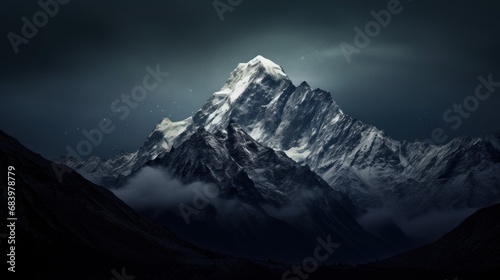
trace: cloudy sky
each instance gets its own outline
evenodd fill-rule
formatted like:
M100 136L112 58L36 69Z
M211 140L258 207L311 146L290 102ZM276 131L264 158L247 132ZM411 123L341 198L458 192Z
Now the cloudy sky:
M500 129L500 87L486 99L474 104L472 97L479 83L478 76L500 81L500 16L500 4L488 0L441 1L407 0L401 1L398 14L392 14L391 19L359 52L351 55L349 63L339 46L342 42L355 46L355 26L363 30L374 19L370 12L386 9L390 0L336 0L332 1L278 0L245 0L219 16L211 0L156 1L152 0L70 1L60 7L35 34L26 34L32 38L23 38L23 17L43 23L42 7L34 0L0 2L0 64L0 121L0 128L17 138L31 149L49 158L64 154L66 145L74 146L84 138L81 131L96 128L102 119L109 118L116 126L115 131L105 136L104 143L95 148L92 154L108 157L122 151L133 151L139 147L158 121L167 116L176 121L193 115L214 92L221 88L230 73L239 62L245 62L260 54L281 65L296 85L305 80L312 86L328 90L347 114L378 127L394 138L409 140L429 138L433 129L441 128L451 137L462 135L480 136L491 130ZM110 109L112 102L142 83L147 67L155 68L159 64L162 71L171 73L122 121ZM455 104L462 104L466 100L477 107L455 131L442 115ZM224 5L237 4L237 0L220 0Z

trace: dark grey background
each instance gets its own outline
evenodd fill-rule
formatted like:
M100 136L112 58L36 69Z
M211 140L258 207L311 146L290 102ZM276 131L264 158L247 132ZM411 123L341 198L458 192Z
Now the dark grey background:
M221 22L210 0L155 1L151 0L131 1L92 1L73 0L61 7L59 12L28 44L20 46L20 51L16 56L7 38L8 32L21 33L21 17L31 18L40 8L35 0L3 0L0 4L0 60L1 128L31 148L49 158L64 154L66 145L75 146L83 137L81 129L94 129L102 118L111 118L117 127L114 132L105 136L104 143L94 149L93 154L108 157L122 150L132 151L138 148L158 121L164 117L180 120L193 115L214 92L221 88L230 73L239 62L245 62L260 54L280 64L297 86L304 79L314 86L331 91L334 98L349 115L375 125L394 138L410 140L428 138L435 127L442 127L451 136L465 135L480 136L490 130L500 129L500 89L480 105L479 109L455 131L441 119L443 112L469 95L474 94L478 76L492 73L495 80L500 80L499 36L500 8L494 1L401 1L404 8L361 54L352 56L353 61L348 64L339 49L340 42L353 43L355 25L363 28L372 18L369 11L385 9L389 0L284 1L257 1L245 0L231 12L225 13L225 21ZM171 75L123 122L110 112L110 103L142 82L146 67L158 65Z

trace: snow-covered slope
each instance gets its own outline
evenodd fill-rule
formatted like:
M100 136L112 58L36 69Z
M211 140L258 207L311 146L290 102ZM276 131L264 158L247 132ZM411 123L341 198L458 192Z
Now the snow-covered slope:
M282 151L301 165L307 165L333 188L345 194L353 200L357 207L364 209L383 207L392 207L409 217L414 217L430 210L446 210L484 207L500 200L500 155L498 135L493 135L483 138L460 138L442 146L397 141L384 134L381 130L352 118L343 112L332 98L331 93L318 89L313 89L305 82L295 87L279 65L259 56L246 63L239 64L220 91L216 92L192 118L177 124L159 124L138 152L127 156L131 158L127 163L123 156L107 161L93 159L78 165L68 159L64 163L100 177L106 176L111 178L128 175L147 161L183 142L201 128L212 134L226 128L232 119L256 141L277 151Z
M191 117L179 122L173 122L168 118L162 119L152 131L138 151L131 153L127 153L123 152L108 160L102 159L96 156L92 156L82 162L77 162L74 158L66 156L61 157L55 160L77 170L85 177L93 182L110 187L120 185L124 178L143 166L147 162L154 159L159 155L169 151L174 147L179 145L191 135L192 121Z
M231 75L228 84L234 84L234 78L242 71L251 75L243 75L244 79L252 81L237 87L223 87L235 90L226 92L222 97L217 92L193 118L195 127L202 127L212 132L226 126L229 120L234 120L257 141L279 151L283 151L297 162L308 165L334 188L343 191L353 199L356 205L363 208L396 207L411 217L430 210L444 210L485 207L500 200L500 156L497 137L457 139L444 146L434 146L422 143L399 142L389 137L378 129L346 115L333 100L330 93L317 89L312 89L305 81L296 88L286 77L267 70L257 57L249 63L256 70L248 71L248 63L243 67L239 66Z
M395 248L364 231L350 213L358 211L346 196L330 187L327 183L307 167L299 165L281 152L277 152L256 142L235 122L230 122L227 127L212 134L201 127L190 138L177 148L146 165L162 169L187 184L197 182L212 184L218 187L219 194L209 207L203 208L190 218L193 224L181 225L172 228L183 236L190 236L189 241L215 249L251 257L299 260L309 251L317 236L326 236L331 235L331 239L343 245L337 251L332 260L351 262L374 259L390 252L395 252ZM154 212L158 220L170 226L175 225L175 220L169 215L159 215L158 210ZM207 229L217 229L217 233L207 239ZM181 216L176 206L171 212ZM302 243L291 248L290 244ZM246 242L231 242L244 239ZM197 226L204 230L194 230Z

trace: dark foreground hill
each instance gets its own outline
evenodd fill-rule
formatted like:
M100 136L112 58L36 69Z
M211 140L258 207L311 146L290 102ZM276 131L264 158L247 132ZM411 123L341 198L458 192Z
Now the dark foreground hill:
M431 244L417 248L408 252L391 258L379 263L383 267L414 268L454 272L458 274L465 272L486 272L495 270L500 271L500 203L496 205L482 209L476 212L468 218L452 231L445 235L437 241Z

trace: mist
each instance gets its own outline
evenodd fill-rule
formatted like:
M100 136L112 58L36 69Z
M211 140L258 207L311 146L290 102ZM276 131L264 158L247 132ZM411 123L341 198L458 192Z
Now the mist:
M423 215L413 219L408 218L401 213L401 211L395 209L380 208L376 209L369 209L368 212L357 219L358 223L366 230L372 233L376 232L378 228L384 225L394 225L398 227L411 239L419 243L425 243L432 242L438 239L448 232L452 230L478 209L474 208L469 208L452 211L431 211Z
M160 211L173 207L177 207L180 203L191 203L196 192L201 191L205 188L211 186L204 183L198 182L190 184L184 184L178 180L173 178L166 171L156 168L148 167L144 167L122 188L111 190L114 194L134 209L139 210L155 208Z

